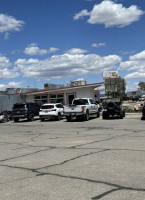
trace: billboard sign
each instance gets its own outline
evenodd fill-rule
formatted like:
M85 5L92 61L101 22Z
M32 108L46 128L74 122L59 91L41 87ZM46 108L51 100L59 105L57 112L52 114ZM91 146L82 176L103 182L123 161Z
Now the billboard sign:
M119 72L117 71L107 71L103 72L103 77L104 79L117 78L119 77Z
M117 85L108 85L105 87L105 91L108 92L117 92Z

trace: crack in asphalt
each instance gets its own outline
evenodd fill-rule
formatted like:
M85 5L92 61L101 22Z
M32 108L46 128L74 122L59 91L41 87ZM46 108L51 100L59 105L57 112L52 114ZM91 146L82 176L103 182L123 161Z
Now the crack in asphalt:
M97 143L104 141L108 141L119 137L126 136L129 134L124 134L122 135L116 136L105 139L98 140L91 142L83 144L72 146L71 147L71 148L75 148L81 146L92 144Z
M122 128L124 129L112 127L105 127L101 126L103 127L100 126L98 127L76 127L79 128L85 129L90 131L91 130L119 130L126 131L130 132L130 131L134 133L144 132L144 130L138 130L130 129L126 129Z
M91 198L92 200L96 200L100 199L105 196L111 193L115 192L119 190L122 190L122 188L115 188L117 189L113 189L105 192L95 197Z
M116 192L120 190L124 190L139 191L145 192L145 188L140 188L123 186L113 183L103 181L99 181L91 179L74 176L61 175L61 174L47 172L43 172L39 171L41 170L52 167L59 166L80 158L83 157L87 156L108 151L116 151L114 150L121 151L144 152L145 152L145 150L125 149L111 149L91 148L84 148L81 146L102 142L112 140L116 138L127 136L132 137L145 137L145 136L131 136L131 133L127 133L129 134L124 134L111 137L104 139L94 141L83 144L76 145L68 147L62 147L42 146L38 146L26 145L29 142L20 143L16 143L0 142L0 144L10 144L25 145L27 146L23 147L17 148L12 150L14 150L32 147L47 148L45 149L26 154L6 159L0 160L0 163L11 160L31 155L41 152L56 149L73 149L77 150L84 149L88 150L89 149L98 149L98 151L96 152L92 152L81 155L64 161L59 163L50 165L35 169L8 165L2 164L0 166L3 167L7 167L15 169L18 169L31 172L33 173L31 174L35 173L35 175L31 177L30 176L25 178L20 178L12 181L0 183L1 184L3 184L10 183L27 179L42 176L55 176L61 178L71 179L85 181L96 184L103 184L108 186L115 187L115 188L109 190L90 199L95 200L100 199L114 192ZM114 129L115 131L120 130L135 133L140 133L145 131L141 130L121 129L109 127L82 127L89 131L97 129L98 130L110 130ZM51 133L38 133L40 134L35 134L29 139L35 143L35 139L45 135L53 134ZM72 136L70 137L59 137L55 136L51 138L48 138L48 140L54 140L60 138L73 138ZM87 137L86 135L84 136L80 136L80 131L76 131L74 132L78 135L74 137L78 138L81 137ZM18 127L33 127L30 125L31 126L22 125L18 125ZM87 135L90 136L95 136L99 134L94 134L96 135ZM37 126L41 126L43 125L39 125ZM81 127L77 127L80 128L82 128ZM66 135L68 134L63 134Z
M39 176L47 176L45 175L52 176L56 176L62 178L78 180L84 181L97 184L103 184L109 186L114 187L116 188L108 191L107 191L100 195L92 198L93 200L94 198L94 200L98 198L98 199L101 198L106 195L111 193L112 192L119 190L123 190L140 191L145 192L145 188L139 188L123 186L118 184L113 183L105 181L100 181L86 178L74 176L63 175L55 173L45 172L40 172L39 169L40 171L39 167L38 169L27 168L14 166L6 165L0 165L0 166L23 170L33 172L31 173L35 173L35 176L23 178L22 180L27 178L31 178ZM10 182L13 182L18 181L22 179L18 179L16 180ZM5 183L0 183L0 184L4 184L8 182L3 182Z
M33 171L38 172L41 174L38 175L41 176L48 175L53 176L57 176L63 178L67 178L72 179L85 181L93 183L102 184L109 186L116 187L116 189L120 189L119 188L126 190L142 191L145 192L145 188L138 188L123 186L113 183L103 181L99 181L91 179L85 178L74 176L70 176L53 173L47 172L42 173L44 172L41 172L41 173L39 171L35 170Z
M95 154L105 152L105 151L109 151L109 149L103 149L103 150L95 152L92 152L78 156L64 161L60 163L55 164L46 166L41 168L37 168L37 170L42 170L43 169L52 167L62 165L71 161L73 161L79 158L86 157L84 156L89 156Z
M0 161L1 162L7 161L15 159L20 158L31 155L45 151L52 150L54 148L48 148L50 149L46 149L37 151L30 153L18 156L14 157L1 160Z
M15 180L14 181L10 181L9 183L27 179L29 178L33 178L33 177L49 175L50 176L56 176L62 178L66 178L78 180L85 181L97 184L103 184L108 186L115 187L115 188L98 195L94 197L92 197L92 200L95 200L103 198L103 197L108 195L114 192L121 190L141 191L145 192L145 189L143 188L138 188L123 186L113 183L102 181L93 180L91 179L74 176L68 176L55 173L44 172L40 172L40 170L56 166L62 165L66 163L82 157L88 156L94 154L103 152L113 150L121 150L119 149L103 149L103 150L95 152L89 152L91 153L81 155L68 160L66 160L60 163L52 165L50 165L40 168L35 169L22 167L14 166L5 165L1 164L0 166L6 167L23 170L33 172L31 173L35 173L35 176L29 177L24 178ZM8 182L2 182L4 183L0 183L1 184L5 184ZM127 149L122 149L125 150L129 150ZM25 154L25 156L27 155L29 154ZM52 150L50 149L49 149L47 150ZM46 151L44 150L43 150L41 151ZM138 151L143 151L141 150L140 150ZM38 153L36 152L35 152L33 153ZM38 152L40 152L39 150Z

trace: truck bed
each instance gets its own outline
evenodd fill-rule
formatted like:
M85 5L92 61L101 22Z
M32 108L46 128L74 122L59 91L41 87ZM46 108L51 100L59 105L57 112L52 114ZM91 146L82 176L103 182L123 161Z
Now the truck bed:
M71 105L69 106L65 106L64 109L64 115L72 114L76 115L77 114L83 114L84 110L84 106L77 105L79 106L75 105Z

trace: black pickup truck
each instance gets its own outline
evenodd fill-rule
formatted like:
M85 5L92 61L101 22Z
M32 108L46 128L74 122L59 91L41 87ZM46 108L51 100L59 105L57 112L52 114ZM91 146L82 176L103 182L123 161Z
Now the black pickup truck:
M27 118L28 121L32 121L34 120L34 116L38 116L39 114L40 107L39 106L37 103L29 102L25 103L17 103L13 105L12 114L12 116L15 122L18 122L20 118L23 119Z

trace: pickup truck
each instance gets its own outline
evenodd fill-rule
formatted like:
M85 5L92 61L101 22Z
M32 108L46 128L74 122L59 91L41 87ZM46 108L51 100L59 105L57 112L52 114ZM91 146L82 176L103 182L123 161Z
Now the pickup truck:
M72 101L72 105L66 106L64 106L63 114L66 118L67 121L71 121L74 117L78 119L80 118L84 118L87 122L89 120L89 116L94 114L97 116L95 117L100 117L99 105L95 103L96 102L92 99L88 98L77 98Z

